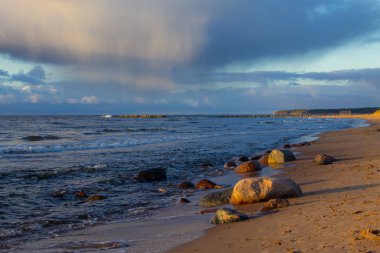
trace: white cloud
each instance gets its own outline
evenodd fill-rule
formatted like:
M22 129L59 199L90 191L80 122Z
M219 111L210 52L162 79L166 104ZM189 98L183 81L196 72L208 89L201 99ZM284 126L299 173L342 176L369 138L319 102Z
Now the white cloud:
M94 96L85 96L81 98L80 101L83 104L98 104L99 102L99 101L98 97Z

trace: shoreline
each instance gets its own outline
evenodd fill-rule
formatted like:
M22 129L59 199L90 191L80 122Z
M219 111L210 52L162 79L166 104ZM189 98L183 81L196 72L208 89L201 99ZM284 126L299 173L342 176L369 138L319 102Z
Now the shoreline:
M241 222L219 225L207 230L205 236L179 246L166 252L175 253L200 252L343 252L380 252L380 236L369 233L370 229L376 231L380 229L380 200L377 194L380 190L380 150L376 150L380 139L380 115L361 115L359 116L347 116L343 118L355 118L367 120L370 126L328 132L321 135L313 145L305 147L298 147L291 150L299 153L293 167L284 168L284 175L291 178L299 184L304 194L300 197L290 199L290 206L268 215ZM314 155L324 153L335 157L339 160L331 165L317 166L313 164ZM233 207L238 211L251 215L255 214L264 203L253 204Z
M77 231L70 232L61 236L27 244L27 251L38 252L38 249L61 251L66 251L71 244L79 250L93 250L94 245L98 242L102 242L121 245L121 247L109 248L114 252L146 252L146 248L140 248L139 245L133 245L137 242L148 245L148 249L155 249L148 252L164 252L173 247L194 240L204 235L205 231L209 229L214 230L213 226L209 224L209 220L213 214L200 215L196 215L195 212L205 209L197 205L199 198L206 193L197 191L194 196L189 197L192 203L189 205L177 205L175 208L171 207L162 209L155 215L147 220L140 220L129 222L113 223L105 225L100 225ZM232 181L232 177L239 177L234 174L227 173L221 178L209 178L217 183L225 184ZM131 230L135 230L140 234L146 234L146 238L142 240L131 235ZM251 212L255 212L261 208L261 204L255 204ZM240 211L250 213L243 206ZM174 236L176 243L172 242ZM322 136L327 134L323 132ZM83 242L78 245L77 242ZM124 248L123 245L129 245Z

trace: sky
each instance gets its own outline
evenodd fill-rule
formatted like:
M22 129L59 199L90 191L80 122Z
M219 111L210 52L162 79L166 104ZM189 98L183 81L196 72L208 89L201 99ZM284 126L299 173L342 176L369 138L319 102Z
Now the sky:
M148 113L177 114L270 113L279 109L319 108L380 107L380 0L150 0L0 0L0 114L115 114Z

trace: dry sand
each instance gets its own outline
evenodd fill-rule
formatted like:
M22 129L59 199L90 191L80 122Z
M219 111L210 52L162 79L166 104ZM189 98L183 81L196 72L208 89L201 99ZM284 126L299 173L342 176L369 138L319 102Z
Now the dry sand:
M376 234L380 228L380 117L368 116L367 118L373 125L369 127L339 131L325 134L312 146L295 149L298 159L293 166L285 168L285 174L299 183L305 195L299 198L290 199L291 206L261 217L242 222L217 226L207 231L206 236L169 251L178 253L193 252L324 252L380 252L380 234ZM324 153L333 156L340 160L331 165L317 166L313 165L313 156L319 153ZM261 208L262 204L258 203L234 208L248 214L253 214Z

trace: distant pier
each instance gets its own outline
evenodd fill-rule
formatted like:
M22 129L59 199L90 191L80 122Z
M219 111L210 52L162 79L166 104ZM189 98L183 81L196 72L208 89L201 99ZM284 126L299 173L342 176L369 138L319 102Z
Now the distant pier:
M167 116L168 115L154 114L156 115L146 114L135 114L131 115L119 115L115 117L122 118L166 118Z

